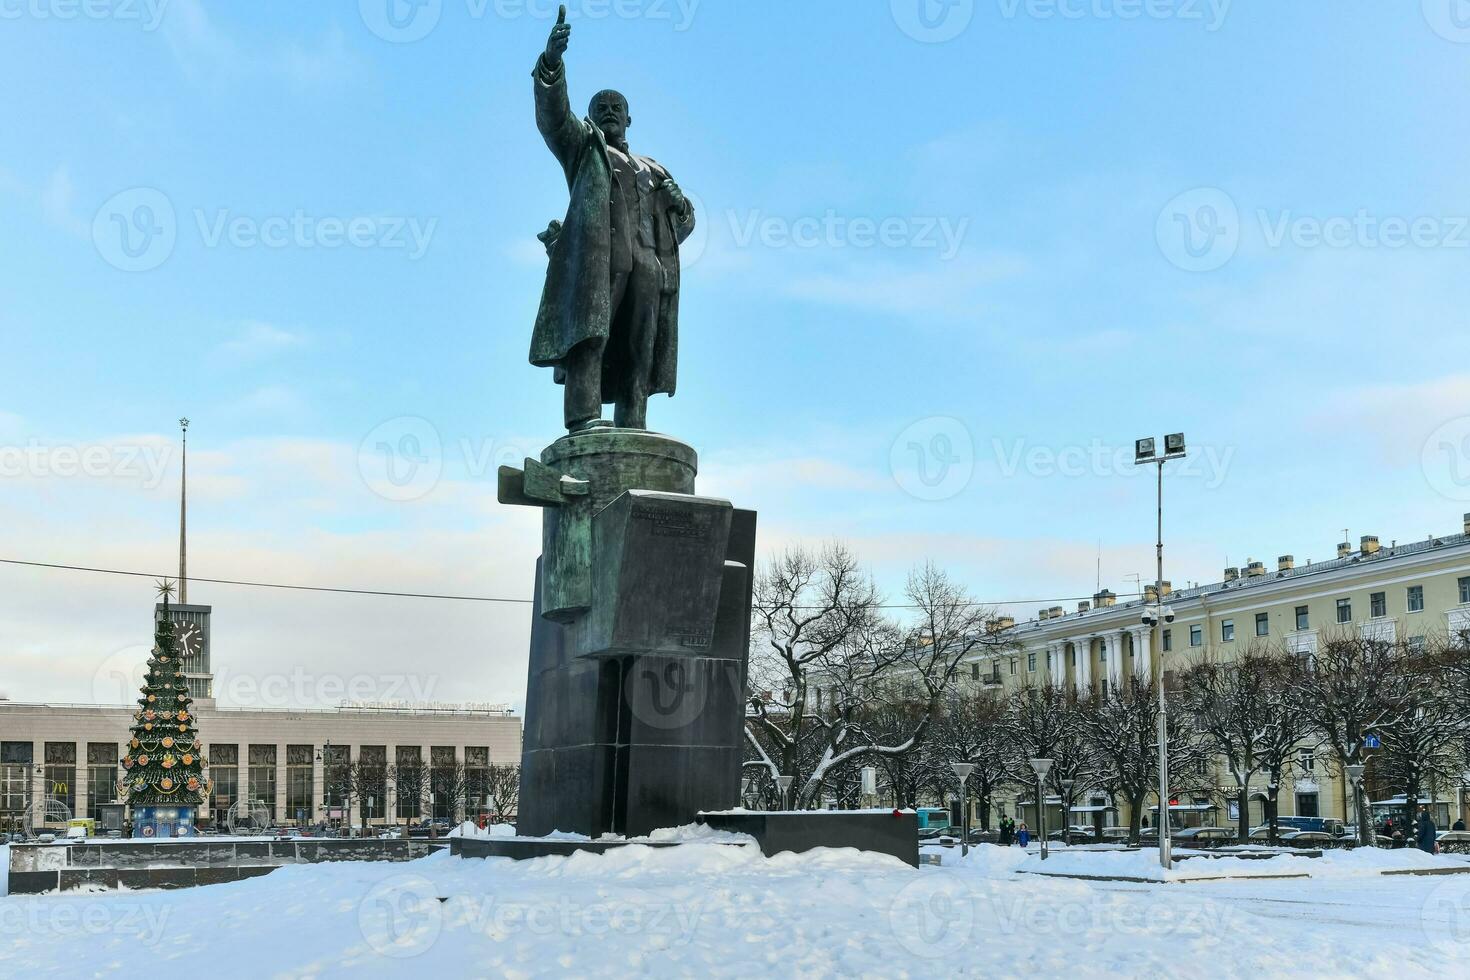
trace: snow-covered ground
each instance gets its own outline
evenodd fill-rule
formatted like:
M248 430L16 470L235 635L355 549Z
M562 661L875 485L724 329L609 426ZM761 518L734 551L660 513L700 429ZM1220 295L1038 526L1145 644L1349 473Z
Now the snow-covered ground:
M0 976L140 976L169 961L221 977L378 976L1016 976L1123 977L1152 973L1174 976L1449 976L1470 973L1470 876L1381 877L1367 860L1323 860L1318 876L1304 879L1158 884L1072 880L1016 873L1031 858L1016 848L975 847L966 861L947 850L942 867L915 870L891 858L840 849L765 858L753 847L694 842L678 848L629 847L612 853L526 861L454 859L444 852L409 864L330 864L286 867L260 879L182 891L16 896L0 900Z

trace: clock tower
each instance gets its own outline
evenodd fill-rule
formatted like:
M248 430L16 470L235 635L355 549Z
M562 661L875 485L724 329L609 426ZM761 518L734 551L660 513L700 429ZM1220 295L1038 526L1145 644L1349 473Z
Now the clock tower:
M213 707L214 702L210 639L212 606L187 603L187 432L190 422L186 417L180 421L182 435L179 558L179 603L155 606L155 620L161 619L165 613L177 626L176 635L180 650L182 666L190 697L205 707Z

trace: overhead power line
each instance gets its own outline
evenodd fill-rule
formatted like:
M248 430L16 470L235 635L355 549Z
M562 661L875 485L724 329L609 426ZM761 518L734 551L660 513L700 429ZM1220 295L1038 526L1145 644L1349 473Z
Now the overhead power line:
M190 575L190 582L240 587L367 596L521 605L532 605L533 599L465 595L322 586L205 577ZM0 558L0 564L34 568L155 579L166 579L174 576L167 574L5 558ZM1003 606L1092 600L1092 596L975 601L970 605L981 606ZM920 608L912 604L884 604L876 607L886 609L909 609ZM1126 594L1119 598L1132 598L1140 594ZM799 609L813 609L821 607L804 606Z

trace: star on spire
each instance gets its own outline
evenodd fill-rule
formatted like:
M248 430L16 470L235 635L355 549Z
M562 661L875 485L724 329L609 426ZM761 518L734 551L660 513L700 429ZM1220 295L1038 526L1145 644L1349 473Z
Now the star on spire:
M162 598L165 607L174 594L175 590L174 583L165 579L156 582L155 590L157 595Z

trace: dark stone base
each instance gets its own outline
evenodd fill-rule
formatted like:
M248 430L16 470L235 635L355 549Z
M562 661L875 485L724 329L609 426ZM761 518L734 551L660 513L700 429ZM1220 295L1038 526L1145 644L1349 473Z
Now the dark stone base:
M599 838L606 834L640 838L657 829L691 824L699 811L732 807L738 802L750 614L750 570L754 567L756 514L735 509L730 519L713 632L702 648L675 655L655 651L642 655L580 656L579 626L566 626L542 617L543 590L538 589L533 617L517 830L525 837L542 837L558 831ZM621 615L633 623L659 621L665 596L624 582ZM546 563L538 563L538 582Z
M915 867L919 866L917 815L911 812L877 811L818 811L789 813L740 811L699 814L699 822L717 830L747 834L757 839L765 856L786 852L799 853L821 847L850 847L865 851L889 854Z
M602 854L633 844L659 848L679 846L678 842L618 841L584 841L520 838L453 838L450 843L451 855L463 858L509 858L513 860L526 860L550 856L568 856L578 853Z
M281 866L342 861L376 861L403 862L423 857L445 847L444 843L410 840L372 840L214 841L196 838L148 843L125 841L40 845L12 845L9 874L10 894L33 894L89 888L179 888L228 882L266 874Z

